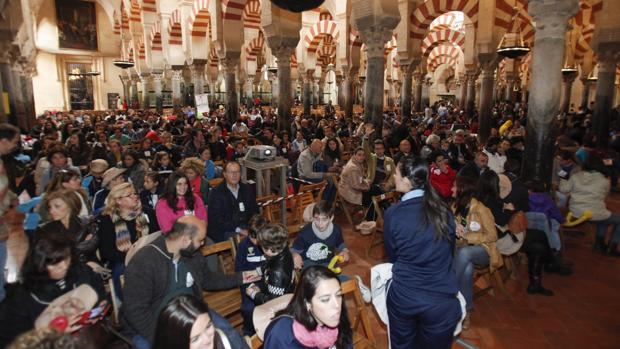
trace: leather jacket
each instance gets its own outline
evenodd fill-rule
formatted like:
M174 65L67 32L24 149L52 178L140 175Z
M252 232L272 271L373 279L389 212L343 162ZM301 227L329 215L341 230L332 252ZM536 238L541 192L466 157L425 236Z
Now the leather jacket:
M289 249L285 248L280 254L271 258L268 258L262 268L263 272L264 282L260 284L261 292L257 293L254 298L254 303L258 305L262 304L272 299L276 298L285 294L294 292L295 287L294 266L292 255Z

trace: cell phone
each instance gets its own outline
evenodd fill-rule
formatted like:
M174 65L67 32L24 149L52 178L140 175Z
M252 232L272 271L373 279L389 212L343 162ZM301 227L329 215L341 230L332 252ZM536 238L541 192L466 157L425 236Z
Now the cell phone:
M106 309L108 305L107 302L103 302L100 306L97 307L92 309L89 314L88 320L92 320L99 317L104 314Z

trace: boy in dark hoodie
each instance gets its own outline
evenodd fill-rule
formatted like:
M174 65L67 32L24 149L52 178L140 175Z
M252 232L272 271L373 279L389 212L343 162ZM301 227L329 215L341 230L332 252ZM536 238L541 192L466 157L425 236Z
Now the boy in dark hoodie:
M565 222L565 218L561 213L554 200L546 191L546 187L544 183L540 181L533 181L528 183L529 191L529 212L536 212L544 214L547 219L547 221L544 227L535 227L546 233L550 246L555 257L559 257L559 252L561 249L561 242L559 234L559 226Z

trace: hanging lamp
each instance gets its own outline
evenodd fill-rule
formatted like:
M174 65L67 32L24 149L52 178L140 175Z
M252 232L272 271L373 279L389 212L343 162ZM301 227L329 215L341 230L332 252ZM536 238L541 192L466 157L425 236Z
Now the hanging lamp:
M505 33L500 41L497 51L498 54L507 58L515 59L529 53L531 49L526 45L521 34L520 21L518 17L518 8L513 6L514 14L511 19L509 30Z
M134 67L135 63L132 61L120 59L118 59L113 61L113 65L114 65L122 69L127 69L133 67Z
M271 0L274 4L281 8L289 11L298 13L316 8L323 4L324 0L303 0L305 1L297 0Z
M567 46L568 46L565 51L565 58L563 67L561 70L563 76L569 76L578 72L578 71L573 59L573 64L570 64L572 56L574 58L574 54L572 46L572 31L573 30L569 31L569 37L567 42Z

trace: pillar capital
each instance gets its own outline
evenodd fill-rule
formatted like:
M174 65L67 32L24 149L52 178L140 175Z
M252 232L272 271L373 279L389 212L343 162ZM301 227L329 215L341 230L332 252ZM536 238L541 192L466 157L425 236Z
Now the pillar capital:
M615 72L617 63L620 59L620 43L600 43L597 48L596 53L597 55L598 71L600 75L602 69L605 72Z
M579 8L579 0L530 0L528 7L528 12L534 20L534 24L536 31L536 40L543 40L547 38L558 39L564 39L566 31L568 27L568 20L576 15Z
M224 69L223 70L228 73L230 72L234 72L240 61L240 59L236 57L224 57L226 58L221 58L220 61Z
M392 30L388 28L379 26L373 26L360 31L360 38L365 44L367 48L367 58L384 58L385 49L385 45L387 41L391 39L392 35Z

